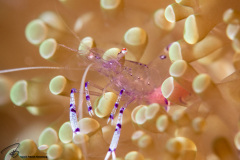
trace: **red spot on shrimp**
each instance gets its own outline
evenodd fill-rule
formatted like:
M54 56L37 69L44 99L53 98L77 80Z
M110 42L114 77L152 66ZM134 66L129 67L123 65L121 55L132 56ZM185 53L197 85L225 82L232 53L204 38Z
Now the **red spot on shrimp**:
M163 106L166 106L166 102L165 98L162 94L161 87L157 88L155 88L153 92L148 96L148 99L149 103L157 103Z
M127 53L127 49L125 48L124 47L121 51L121 53L126 54Z

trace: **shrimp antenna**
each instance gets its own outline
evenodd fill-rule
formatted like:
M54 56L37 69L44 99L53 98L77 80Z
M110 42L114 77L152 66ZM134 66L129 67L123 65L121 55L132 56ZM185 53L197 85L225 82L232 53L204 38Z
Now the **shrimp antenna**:
M53 70L68 69L64 67L57 67L43 66L39 66L37 67L30 67L16 68L12 69L0 70L0 74L5 73L15 72L29 70L41 70L45 69L49 70Z
M87 52L83 50L79 50L71 48L63 44L57 44L60 46L71 51L79 54L79 55L83 55L88 53ZM84 53L85 52L87 53Z
M70 31L75 38L80 42L81 42L80 37L76 34L77 33L73 31L66 23L62 17L56 5L56 2L54 6L56 11L58 15L61 19L68 31Z
M58 44L58 45L71 51L79 53L78 52L79 50L71 48L63 44Z

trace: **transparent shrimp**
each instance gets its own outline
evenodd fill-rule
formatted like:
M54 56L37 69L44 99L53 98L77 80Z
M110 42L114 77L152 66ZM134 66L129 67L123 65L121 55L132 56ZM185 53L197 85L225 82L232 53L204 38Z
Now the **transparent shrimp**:
M139 101L145 103L158 103L165 107L167 111L170 104L167 99L162 96L161 89L161 85L164 79L166 78L168 71L166 68L161 69L156 67L165 67L171 63L167 59L167 55L162 55L148 65L137 62L126 60L123 66L119 61L128 52L124 47L115 59L105 60L96 52L90 49L86 56L89 64L82 79L82 84L79 91L80 93L80 98L79 102L82 103L83 89L83 81L85 84L85 89L86 101L88 109L89 115L92 116L94 115L92 109L88 87L89 82L85 82L85 79L89 68L92 67L92 69L105 76L108 77L110 84L106 87L110 87L119 93L117 100L109 117L108 122L110 121L113 122L114 116L118 107L121 98L124 98L126 102L120 110L116 127L109 149L105 158L105 160L109 159L112 153L112 158L115 159L116 157L115 152L120 136L121 129L122 125L123 112L131 102L135 101ZM77 126L77 119L75 107L74 93L77 93L76 89L71 89L70 112L70 120L72 125L72 129L74 134L78 134L80 130ZM81 103L79 109L82 110L82 105Z
M109 149L105 158L105 160L109 159L111 155L114 160L116 156L115 151L119 141L122 124L123 113L127 106L134 101L147 104L154 103L158 103L167 108L170 104L167 99L162 96L161 89L161 85L163 81L168 75L168 69L166 69L170 64L170 62L166 55L162 55L147 65L142 63L126 60L124 64L120 63L121 58L123 58L127 54L127 50L128 49L124 48L118 53L117 58L108 60L102 59L102 54L94 49L90 49L86 51L81 51L72 49L64 45L60 44L59 45L65 48L69 49L74 52L84 60L85 65L87 65L85 72L82 78L82 82L79 91L74 88L71 90L70 99L70 121L72 128L73 132L73 136L80 133L80 129L77 124L78 120L77 115L77 107L79 111L79 118L82 119L82 109L83 97L85 93L89 115L92 116L94 115L92 108L90 99L90 95L88 89L89 82L85 82L86 77L88 70L93 70L103 75L109 79L109 83L104 89L109 87L116 91L119 95L111 113L108 120L112 122L120 101L122 99L126 102L120 109L117 123L116 127ZM30 67L28 68L23 68L4 70L0 71L0 73L12 72L24 70L41 69L70 69L72 68L58 67ZM74 94L79 92L79 105L80 106L76 107Z

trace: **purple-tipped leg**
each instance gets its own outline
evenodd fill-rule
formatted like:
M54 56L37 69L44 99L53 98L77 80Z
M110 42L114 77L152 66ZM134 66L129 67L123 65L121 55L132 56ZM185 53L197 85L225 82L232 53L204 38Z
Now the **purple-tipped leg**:
M120 134L122 126L122 122L123 112L125 109L123 106L120 110L116 127L111 143L108 151L106 156L104 160L108 160L110 157L112 153L112 159L116 159L116 156L115 151L117 147L120 136Z
M76 108L75 104L75 100L74 93L78 92L77 91L74 87L71 91L70 96L70 121L73 132L73 134L77 134L80 133L80 129L78 128L77 121Z
M88 83L90 82L86 82L85 85L85 87L86 101L88 109L89 115L92 116L94 115L94 113L92 109L90 98L88 87Z
M117 109L121 98L123 93L123 92L126 90L122 89L119 94L116 102L115 103L114 108L113 108L108 120L107 122L108 124L110 120L112 125L113 123L114 116L115 114Z

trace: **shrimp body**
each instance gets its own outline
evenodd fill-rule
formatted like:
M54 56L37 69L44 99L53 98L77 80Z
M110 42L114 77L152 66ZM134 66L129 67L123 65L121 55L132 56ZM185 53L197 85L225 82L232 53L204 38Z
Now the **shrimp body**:
M110 121L113 122L114 116L119 105L120 100L122 97L127 101L124 105L120 110L116 127L109 149L105 158L105 160L109 159L111 155L114 160L116 158L115 151L117 147L120 136L122 125L123 112L132 101L136 100L139 102L152 103L157 102L164 106L166 110L169 103L163 96L161 90L161 84L163 80L161 73L157 72L159 69L157 68L156 70L152 67L156 66L156 63L153 63L148 66L148 65L132 61L125 61L124 66L119 62L120 58L126 53L125 47L118 55L117 59L112 59L107 61L92 53L89 54L88 59L93 61L93 65L96 70L103 75L109 78L110 84L113 89L118 92L120 91L119 95L112 111L109 117L108 122ZM86 95L87 104L90 104L90 96L87 94ZM87 86L88 82L86 82L85 87L85 94L88 93ZM160 56L160 61L165 59L167 56ZM88 105L88 110L90 113L92 109L91 105ZM77 129L73 128L73 132ZM71 116L71 110L70 112L70 118Z
M120 55L117 59L104 60L99 54L95 52L90 50L87 56L89 61L91 61L87 63L93 63L94 69L95 70L109 79L110 83L110 87L114 89L118 93L121 89L125 89L125 93L123 96L124 99L129 99L128 97L133 98L142 102L152 103L156 102L166 106L166 103L161 99L164 99L161 93L161 85L165 77L163 78L161 73L156 69L154 69L152 64L148 65L142 63L126 60L123 66L120 62L120 58L126 54L126 50L124 47L118 55ZM165 58L161 58L159 57L158 61L165 61Z
M96 71L101 74L108 78L110 83L105 87L110 87L120 94L119 95L112 111L107 122L111 121L113 123L114 116L118 108L120 100L123 98L126 102L120 110L116 127L109 149L105 158L105 160L109 159L111 155L114 160L116 158L115 151L117 147L120 136L121 129L122 125L123 112L131 102L136 101L139 103L143 103L147 104L154 103L158 103L163 106L167 111L169 103L166 98L163 97L161 90L161 84L168 74L168 69L163 68L170 64L167 60L165 55L160 56L148 65L142 63L126 60L125 60L124 64L120 62L121 58L128 52L124 47L118 54L116 58L111 58L107 60L103 59L99 52L94 51L94 49L91 49L84 53L85 52L77 51L86 58L83 63L89 64L83 76L81 86L85 80L87 72L90 66ZM72 110L71 106L74 106L75 99L70 99L70 119L72 126L73 134L77 134L81 131L77 127L77 119L76 115L75 110ZM91 117L93 114L88 87L89 82L85 82L85 92L88 110ZM80 89L80 95L83 95L82 86ZM71 92L71 97L74 97L73 92ZM83 100L78 100L81 102Z
M114 89L118 93L122 89L126 90L122 98L127 100L134 99L144 103L158 103L162 105L166 105L166 99L162 96L161 89L161 85L165 77L163 78L161 73L156 69L154 69L152 64L148 65L142 63L126 60L123 66L119 61L120 59L119 57L115 59L105 60L98 55L100 54L89 51L91 52L88 56L88 60L92 61L94 67L96 71L105 76L109 79L110 83L110 87ZM122 56L122 52L125 52L123 56L127 53L125 47L118 55ZM158 57L160 58L156 61L165 61L166 57L162 58Z

